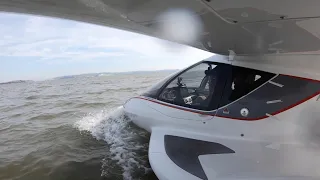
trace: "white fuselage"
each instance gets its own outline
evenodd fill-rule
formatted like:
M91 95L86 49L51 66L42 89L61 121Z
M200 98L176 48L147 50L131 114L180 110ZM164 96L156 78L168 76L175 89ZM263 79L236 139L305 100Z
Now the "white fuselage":
M317 113L320 109L318 98L320 90L319 81L320 77L318 72L319 64L313 59L319 56L310 56L303 57L307 63L303 64L294 64L302 56L291 55L260 57L261 61L257 60L257 57L238 57L232 61L228 61L228 57L216 55L206 60L216 62L271 72L276 75L242 97L219 108L211 111L200 110L173 104L169 102L165 102L155 97L139 96L128 100L124 106L127 115L132 119L134 123L152 133L150 142L149 157L152 168L160 179L232 179L271 179L275 178L292 179L320 178L320 172L318 168L320 164L320 141L316 138L320 131L320 117ZM236 152L229 154L218 154L214 153L202 154L198 156L205 176L196 170L188 172L188 167L178 160L170 158L165 140L166 135L174 136L222 144ZM270 99L266 99L268 95L264 92L261 98L265 100L263 105L259 105L260 101L257 101L257 106L270 108L270 113L264 113L265 116L249 118L241 115L244 108L251 112L250 101L255 101L254 96L264 88L270 88ZM305 92L310 93L282 107L278 105L280 109L272 111L273 107L280 103L286 103L288 96L296 97L293 93L304 93L304 88L293 90L295 80L299 83L312 83ZM284 98L272 99L272 90L280 91L290 86L288 95L278 95ZM236 103L243 105L239 112L232 112ZM281 78L291 79L293 83L288 84L280 83ZM286 59L291 59L292 65L286 63Z

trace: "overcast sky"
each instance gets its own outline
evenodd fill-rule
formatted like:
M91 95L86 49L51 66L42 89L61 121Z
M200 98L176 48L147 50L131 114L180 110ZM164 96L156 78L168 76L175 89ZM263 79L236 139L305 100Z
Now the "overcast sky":
M76 74L98 72L115 72L145 70L180 69L210 56L210 53L193 48L171 43L151 37L110 28L106 27L77 22L66 20L17 14L0 13L0 82L12 80L23 79L40 80L58 76Z

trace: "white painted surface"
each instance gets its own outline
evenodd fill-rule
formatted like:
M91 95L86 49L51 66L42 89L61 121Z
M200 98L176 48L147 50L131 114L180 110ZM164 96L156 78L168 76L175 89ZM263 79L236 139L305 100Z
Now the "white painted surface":
M273 81L269 81L270 84L277 86L281 88L285 85L283 85L281 84Z
M317 167L320 167L320 142L319 138L320 132L320 104L317 96L295 107L276 115L271 115L267 118L255 121L249 121L235 120L213 116L205 116L190 112L166 106L146 100L135 98L128 101L125 105L125 111L130 114L134 115L133 122L152 133L150 141L149 156L152 167L160 180L165 179L184 179L189 180L198 178L183 170L173 163L165 153L164 144L164 135L171 135L214 142L222 144L230 148L236 152L235 154L213 155L203 155L199 156L200 162L209 180L217 180L221 179L226 180L252 179L269 180L316 179L320 179L320 172ZM268 63L255 63L249 64L244 61L238 62L231 62L245 67L254 68L258 67L262 70L268 70L272 69L274 73L281 73L316 79L320 78L318 73L311 70L306 73L301 73L303 68L308 68L309 64L297 69L296 74L293 67L281 69L281 66L286 66L284 62L272 63L276 61L268 61ZM225 58L221 56L215 56L216 59L223 61ZM270 100L271 103L280 103L281 100Z
M316 145L320 145L318 141L313 140L314 135L309 133L309 126L306 125L307 121L302 119L310 118L306 114L300 115L304 110L314 105L316 97L296 107L276 116L280 121L270 118L253 122L232 120L216 117L210 120L190 120L173 118L156 111L158 104L139 99L131 99L125 106L126 111L130 113L139 114L133 121L138 125L152 132L152 136L150 142L149 156L152 167L160 179L195 179L196 177L182 170L173 163L165 154L164 143L163 137L167 134L220 143L236 151L236 154L223 156L209 155L200 156L199 159L208 177L214 180L222 178L251 178L256 177L268 179L272 177L299 176L297 175L309 176L309 178L320 178L320 172L318 168L320 165L320 152ZM176 113L184 113L182 110L175 109ZM239 135L244 133L244 138ZM149 106L153 103L153 109ZM302 126L301 121L305 121Z

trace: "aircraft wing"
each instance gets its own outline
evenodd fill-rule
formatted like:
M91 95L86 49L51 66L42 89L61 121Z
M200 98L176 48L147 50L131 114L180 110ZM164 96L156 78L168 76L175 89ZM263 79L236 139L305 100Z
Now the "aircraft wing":
M159 17L164 12L176 9L186 9L191 12L198 18L202 28L196 41L189 42L179 41L178 42L196 47L213 53L228 54L228 50L232 50L237 54L247 54L251 55L260 54L299 53L318 54L320 47L319 33L320 29L319 17L320 13L319 8L320 2L315 0L243 0L135 0L24 0L0 0L0 11L24 13L56 17L98 24L113 27L173 41L178 41L162 32L159 24L169 21L168 27L174 24L179 24L182 20L178 18L173 20L163 19L159 21ZM188 33L187 29L200 25L190 23L184 28L176 30L176 34Z

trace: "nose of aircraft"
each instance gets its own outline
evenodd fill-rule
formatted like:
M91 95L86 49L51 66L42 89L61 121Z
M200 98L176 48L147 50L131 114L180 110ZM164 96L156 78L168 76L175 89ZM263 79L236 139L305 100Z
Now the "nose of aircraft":
M140 127L150 132L151 132L151 129L154 123L154 119L152 117L157 115L153 112L154 110L149 107L144 100L137 98L131 98L123 105L126 116L135 124Z

